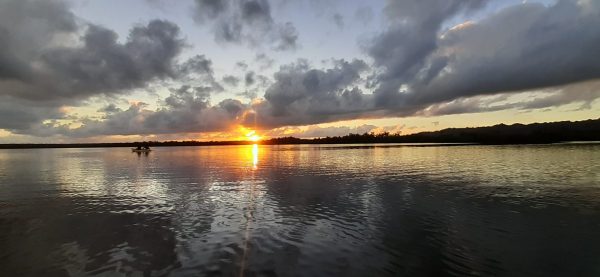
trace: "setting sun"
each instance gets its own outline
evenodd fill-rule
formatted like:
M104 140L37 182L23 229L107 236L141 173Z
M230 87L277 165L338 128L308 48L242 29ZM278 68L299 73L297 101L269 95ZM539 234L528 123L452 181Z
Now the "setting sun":
M246 133L246 138L250 141L256 142L260 140L261 138L260 136L256 134L256 131L252 130Z

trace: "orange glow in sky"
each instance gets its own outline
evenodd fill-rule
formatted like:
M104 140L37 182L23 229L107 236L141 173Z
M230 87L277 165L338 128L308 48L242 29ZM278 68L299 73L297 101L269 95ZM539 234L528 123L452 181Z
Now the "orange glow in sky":
M243 127L240 127L240 131L244 134L244 139L249 141L256 142L260 141L261 140L261 136L257 134L258 133L254 130Z
M257 132L253 131L251 131L246 134L247 139L251 141L256 142L260 140L260 136L255 133Z

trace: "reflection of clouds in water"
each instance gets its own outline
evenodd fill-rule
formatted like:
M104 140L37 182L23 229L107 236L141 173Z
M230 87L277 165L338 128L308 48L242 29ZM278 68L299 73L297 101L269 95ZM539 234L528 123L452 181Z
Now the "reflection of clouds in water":
M600 256L600 243L595 237L600 209L596 203L599 191L584 185L597 179L599 168L598 146L469 146L465 147L281 146L246 145L242 146L159 148L146 157L118 149L31 150L10 154L0 151L0 206L0 238L7 242L8 259L0 262L30 267L29 272L40 272L47 268L61 268L77 274L107 274L116 272L164 275L198 275L217 272L221 275L238 275L242 266L249 274L270 272L283 276L300 268L305 275L383 274L404 269L407 275L416 276L423 272L438 275L454 271L486 275L519 275L522 263L544 274L544 266L566 252L572 253L573 259L556 264L569 276L571 265L585 273L592 272L590 258ZM553 237L562 237L561 244L546 243ZM2 267L7 273L16 272L13 267ZM535 187L536 194L527 191Z

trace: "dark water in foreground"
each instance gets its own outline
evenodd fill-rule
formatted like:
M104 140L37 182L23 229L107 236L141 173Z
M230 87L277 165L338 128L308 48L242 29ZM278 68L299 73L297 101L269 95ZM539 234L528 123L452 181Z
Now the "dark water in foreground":
M600 144L592 145L418 147L362 146L241 146L156 149L148 155L138 155L127 149L68 149L0 150L0 275L9 276L336 276L600 276Z

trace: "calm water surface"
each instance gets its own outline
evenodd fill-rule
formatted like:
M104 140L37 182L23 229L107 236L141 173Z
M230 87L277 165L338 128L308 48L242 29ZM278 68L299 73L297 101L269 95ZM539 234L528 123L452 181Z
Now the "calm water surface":
M0 150L0 267L2 276L369 276L600 276L600 144L537 146L445 146L441 147L373 146L244 146L157 148L147 155L132 153L128 148Z

